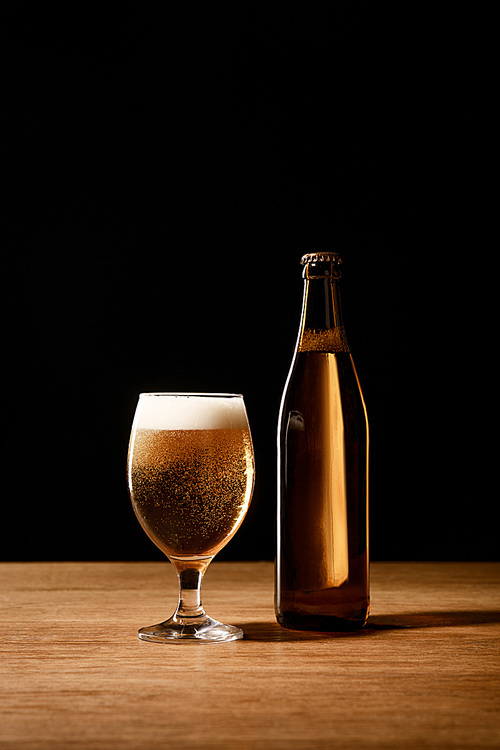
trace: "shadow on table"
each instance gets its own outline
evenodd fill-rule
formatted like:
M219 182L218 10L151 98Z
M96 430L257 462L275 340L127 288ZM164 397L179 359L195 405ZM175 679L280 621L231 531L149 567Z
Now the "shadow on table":
M240 624L248 640L252 640L268 642L277 641L308 641L342 638L360 638L376 635L383 631L411 629L468 626L482 625L500 622L500 611L461 611L451 612L430 612L377 615L370 616L366 625L362 630L343 632L316 632L292 630L282 628L277 622L255 623Z

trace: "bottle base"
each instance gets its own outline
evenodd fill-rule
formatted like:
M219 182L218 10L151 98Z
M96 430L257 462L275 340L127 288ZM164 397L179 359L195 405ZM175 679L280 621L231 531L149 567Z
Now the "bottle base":
M358 619L347 619L335 616L323 615L297 614L299 613L289 611L276 616L278 623L283 627L288 629L308 631L331 632L346 632L360 630L365 624L367 620L367 615Z

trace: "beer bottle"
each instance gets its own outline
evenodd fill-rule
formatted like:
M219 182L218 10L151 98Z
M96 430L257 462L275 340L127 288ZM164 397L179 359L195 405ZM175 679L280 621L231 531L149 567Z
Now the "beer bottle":
M349 630L362 627L367 620L369 605L368 510L368 425L365 404L343 326L339 293L341 259L335 252L315 252L302 256L304 287L303 307L297 344L281 402L278 433L278 540L275 591L276 620L284 627L302 630Z

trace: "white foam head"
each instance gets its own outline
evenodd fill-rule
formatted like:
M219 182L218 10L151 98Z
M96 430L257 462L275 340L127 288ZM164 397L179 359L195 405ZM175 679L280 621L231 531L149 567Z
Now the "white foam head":
M144 393L140 395L134 421L134 429L172 430L189 429L243 429L248 428L247 416L243 398L236 394L199 394L167 393Z

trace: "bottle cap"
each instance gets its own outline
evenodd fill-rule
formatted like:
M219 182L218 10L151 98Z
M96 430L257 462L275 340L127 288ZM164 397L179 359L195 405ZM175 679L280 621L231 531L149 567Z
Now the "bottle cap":
M305 267L302 274L305 279L323 279L328 277L339 279L341 275L340 266L342 262L340 256L336 253L332 251L326 251L324 252L315 252L304 254L301 259L301 264Z
M326 251L322 252L315 252L304 254L301 259L301 264L304 265L308 263L328 262L329 261L339 264L342 263L340 256L336 253L332 251Z

